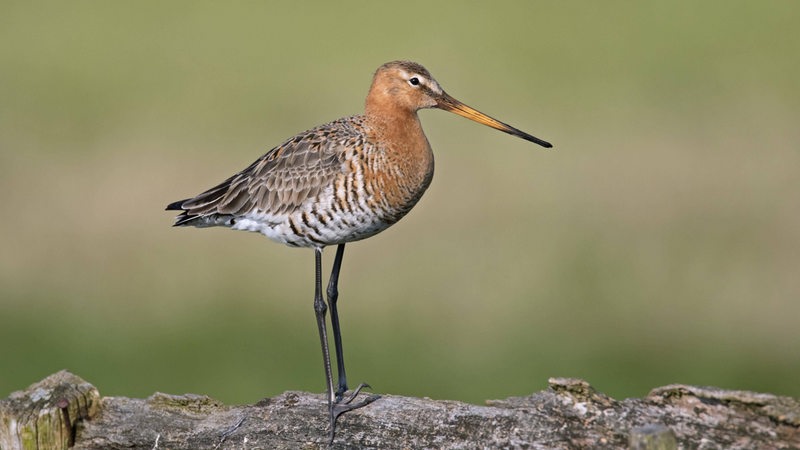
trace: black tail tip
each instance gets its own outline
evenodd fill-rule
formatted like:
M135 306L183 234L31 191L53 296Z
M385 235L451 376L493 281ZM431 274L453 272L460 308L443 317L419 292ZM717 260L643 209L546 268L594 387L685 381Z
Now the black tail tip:
M184 199L179 201L178 201L168 204L165 210L169 211L170 210L175 210L182 211L183 209L182 205L189 199Z

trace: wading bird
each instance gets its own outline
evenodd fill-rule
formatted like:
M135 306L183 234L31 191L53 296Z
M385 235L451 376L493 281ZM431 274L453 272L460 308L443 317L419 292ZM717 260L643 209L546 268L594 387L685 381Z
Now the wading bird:
M182 211L173 225L203 227L222 226L237 230L260 232L275 241L294 247L313 248L315 255L315 294L313 302L324 361L331 443L334 437L337 418L343 413L365 406L380 397L372 395L356 401L364 383L348 394L337 305L338 293L337 285L345 244L375 235L400 220L416 204L430 184L434 169L434 156L417 115L418 110L426 108L442 109L548 148L551 144L488 116L464 104L447 94L423 66L410 61L394 61L383 65L376 70L366 101L364 114L346 117L297 134L271 150L243 170L214 187L194 197L169 204L166 209ZM323 298L322 277L322 253L324 248L335 244L337 248L327 289L327 306ZM325 313L329 306L338 374L337 386L334 390Z

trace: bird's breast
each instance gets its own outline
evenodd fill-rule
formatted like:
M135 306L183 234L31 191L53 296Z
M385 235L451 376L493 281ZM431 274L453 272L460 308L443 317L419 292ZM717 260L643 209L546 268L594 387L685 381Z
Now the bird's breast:
M289 214L284 222L278 226L279 232L273 226L264 234L293 246L325 246L360 240L375 235L397 222L408 213L419 200L431 182L433 174L433 156L426 139L423 150L416 155L405 154L367 142L361 147L347 149L341 173L336 176L331 184L319 192L318 196Z

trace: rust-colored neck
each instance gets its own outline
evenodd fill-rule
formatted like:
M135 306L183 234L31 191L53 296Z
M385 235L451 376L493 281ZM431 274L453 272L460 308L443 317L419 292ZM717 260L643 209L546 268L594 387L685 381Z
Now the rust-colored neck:
M377 144L375 148L383 154L385 166L383 172L376 175L385 179L381 184L383 191L381 195L387 197L391 203L398 206L398 219L408 211L419 199L430 183L433 175L434 163L433 154L416 112L406 108L399 108L395 105L368 101L365 116L369 131L370 139Z

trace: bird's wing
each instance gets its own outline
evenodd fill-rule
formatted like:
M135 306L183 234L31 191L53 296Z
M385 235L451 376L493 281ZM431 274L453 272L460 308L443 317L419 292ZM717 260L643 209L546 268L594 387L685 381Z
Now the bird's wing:
M166 208L185 211L176 219L175 225L212 225L216 218L240 216L252 212L279 216L290 212L302 205L306 200L316 197L324 187L331 186L336 176L346 170L344 162L347 148L363 147L364 135L358 115L329 123L296 135L268 152L245 169L216 186L192 198L172 203Z

